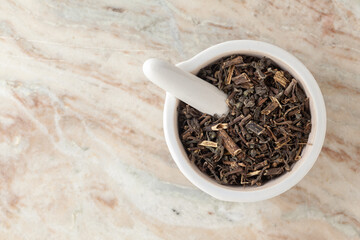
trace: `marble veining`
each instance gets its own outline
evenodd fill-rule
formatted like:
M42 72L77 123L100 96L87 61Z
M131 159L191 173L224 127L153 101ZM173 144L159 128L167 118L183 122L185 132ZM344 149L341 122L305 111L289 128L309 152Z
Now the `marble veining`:
M0 4L0 239L295 239L360 239L360 117L360 4L358 0L222 1L186 1L172 0L144 1L74 1L2 0ZM211 45L232 39L252 39L264 41L280 46L298 57L310 70L318 82L325 98L328 121L326 140L319 158L311 171L297 186L275 198L257 203L244 204L218 201L197 189L180 173L167 150L162 129L162 111L165 93L146 80L140 67L148 57L159 57L175 63L187 59Z

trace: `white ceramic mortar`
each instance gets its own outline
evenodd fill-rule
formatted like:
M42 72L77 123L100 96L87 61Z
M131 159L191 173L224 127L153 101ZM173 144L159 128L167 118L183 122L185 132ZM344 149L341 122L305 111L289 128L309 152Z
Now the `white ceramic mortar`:
M236 40L219 44L211 47L201 52L189 60L176 64L179 68L190 73L197 74L200 69L221 58L227 56L234 54L240 54L261 57L265 56L271 59L283 69L287 71L296 79L303 88L306 94L310 99L310 106L312 127L307 146L302 150L301 158L294 166L292 170L275 179L268 182L261 186L242 187L226 186L221 185L200 171L195 165L191 163L180 140L178 131L177 110L179 100L168 93L166 95L163 118L164 122L164 131L167 144L173 158L181 172L196 186L203 191L216 198L221 200L237 202L253 202L268 199L276 196L288 190L295 185L307 174L314 164L317 159L322 147L324 141L326 130L326 110L322 94L318 85L314 78L307 68L296 58L292 55L279 47L263 42L248 40Z

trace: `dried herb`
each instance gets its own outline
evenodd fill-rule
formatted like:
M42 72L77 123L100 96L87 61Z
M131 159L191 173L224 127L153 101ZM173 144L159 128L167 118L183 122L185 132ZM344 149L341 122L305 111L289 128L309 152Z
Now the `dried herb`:
M202 113L181 101L178 110L178 121L180 138L191 162L197 166L202 172L224 185L241 185L245 186L260 185L291 170L294 165L301 157L301 153L306 145L311 128L311 115L309 105L309 100L297 80L287 72L281 69L271 59L239 55L225 57L201 69L198 74L199 77L216 86L229 95L226 101L231 111L225 116L212 116Z

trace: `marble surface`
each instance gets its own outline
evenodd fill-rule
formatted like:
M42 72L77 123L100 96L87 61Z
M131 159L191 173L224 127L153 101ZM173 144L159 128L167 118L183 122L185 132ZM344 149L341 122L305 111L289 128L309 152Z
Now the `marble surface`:
M0 239L293 239L360 239L360 76L360 4L359 0L235 1L187 1L173 0L141 1L89 0L77 1L1 0L0 5ZM308 67L318 81L325 98L327 108L328 126L325 143L319 158L311 171L297 186L275 198L258 203L245 204L222 202L212 198L190 184L173 162L165 144L162 128L162 111L165 93L146 80L141 71L142 62L150 57L160 57L175 63L186 59L214 44L232 39L252 39L265 41L279 46L294 54Z

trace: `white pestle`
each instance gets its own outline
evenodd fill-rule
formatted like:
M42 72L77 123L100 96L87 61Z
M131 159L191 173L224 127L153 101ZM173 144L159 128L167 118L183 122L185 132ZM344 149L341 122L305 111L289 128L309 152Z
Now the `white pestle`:
M164 90L170 93L179 99L200 111L212 115L218 114L220 116L229 112L229 108L226 103L227 95L223 92L211 84L188 72L182 70L174 65L160 59L151 58L144 62L143 71L146 77L155 84Z

